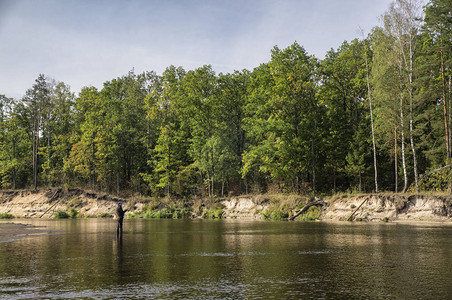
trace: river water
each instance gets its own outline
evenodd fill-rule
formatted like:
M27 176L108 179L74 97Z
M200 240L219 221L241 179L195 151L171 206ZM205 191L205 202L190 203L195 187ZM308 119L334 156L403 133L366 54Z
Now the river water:
M410 299L452 299L452 226L428 225L276 222L212 220L125 220L123 238L116 238L115 221L110 219L80 219L76 220L26 220L18 221L46 227L54 232L48 234L0 243L0 299L51 299L74 298L101 299L121 298L126 299L307 299L353 299L357 298Z

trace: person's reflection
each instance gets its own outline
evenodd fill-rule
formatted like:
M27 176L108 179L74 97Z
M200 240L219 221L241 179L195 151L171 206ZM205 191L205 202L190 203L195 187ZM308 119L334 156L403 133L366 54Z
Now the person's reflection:
M123 244L123 239L122 234L118 235L117 235L115 240L114 242L114 246L113 250L115 255L114 255L113 259L116 260L117 272L118 275L121 275L123 273L124 269L124 263Z

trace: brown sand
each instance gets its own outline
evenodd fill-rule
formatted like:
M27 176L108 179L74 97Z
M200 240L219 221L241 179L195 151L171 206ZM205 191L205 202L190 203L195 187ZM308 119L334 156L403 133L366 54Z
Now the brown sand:
M0 223L0 242L9 242L24 238L32 237L50 233L51 231L44 227L33 226L29 224L13 223Z

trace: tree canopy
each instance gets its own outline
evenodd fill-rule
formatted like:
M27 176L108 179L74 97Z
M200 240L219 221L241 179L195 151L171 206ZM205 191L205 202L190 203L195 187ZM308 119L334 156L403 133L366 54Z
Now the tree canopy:
M66 84L40 74L22 99L12 99L0 94L0 183L2 189L32 188L55 186L80 187L116 193L137 194L173 197L221 196L272 191L306 193L326 193L357 190L365 192L380 190L449 190L451 185L451 164L452 0L431 0L422 8L417 0L395 0L383 15L381 25L374 28L368 36L344 42L336 49L331 49L322 61L310 54L297 41L283 50L276 46L271 51L271 58L254 69L217 74L209 64L190 71L170 65L160 76L153 71L136 74L132 71L119 78L105 81L102 88L85 87L76 96Z

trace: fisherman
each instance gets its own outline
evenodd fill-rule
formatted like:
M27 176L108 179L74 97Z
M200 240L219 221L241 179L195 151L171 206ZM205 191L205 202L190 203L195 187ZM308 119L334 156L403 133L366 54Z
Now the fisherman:
M125 210L123 210L121 202L119 202L117 203L117 207L116 214L118 219L117 228L117 236L122 235L123 229L123 221L125 213L126 211L127 213L127 209Z

